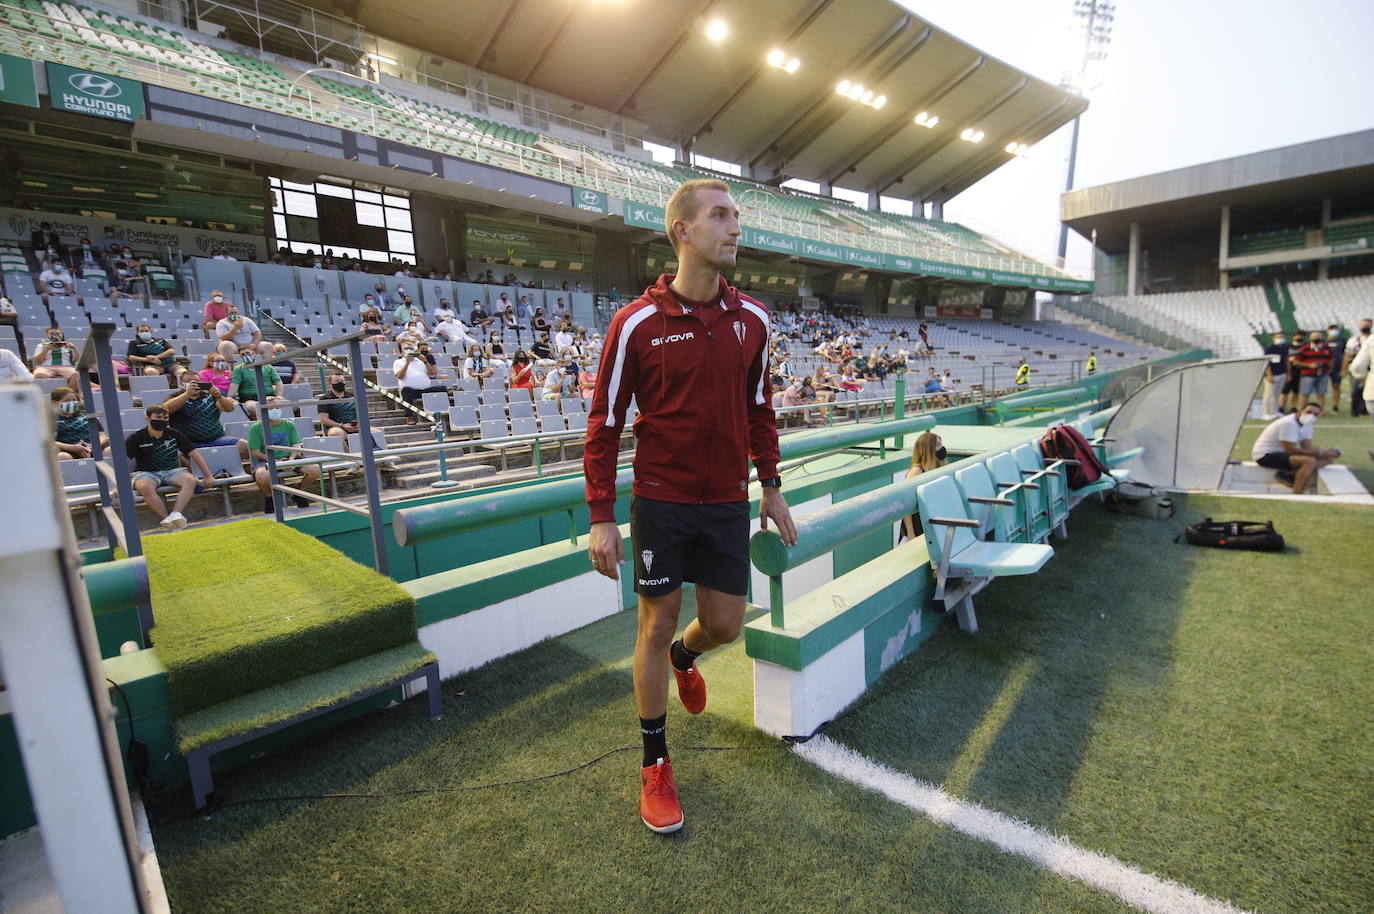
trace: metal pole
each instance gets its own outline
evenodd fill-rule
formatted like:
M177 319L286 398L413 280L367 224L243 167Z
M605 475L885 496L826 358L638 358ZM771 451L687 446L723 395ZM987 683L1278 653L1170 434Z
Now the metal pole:
M284 522L283 501L283 494L276 489L279 482L274 451L271 440L271 424L267 415L268 405L265 398L265 378L263 366L256 362L253 366L256 380L258 400L257 420L262 429L263 446L269 475L270 496L272 500L274 518L279 523Z
M389 576L389 567L381 513L380 496L380 479L376 465L367 400L362 372L362 360L360 342L356 337L349 341L349 365L356 401L368 505L375 564L375 568L379 573Z
M1076 165L1076 158L1079 140L1081 116L1074 118L1069 159L1065 189L1066 193L1073 189ZM1058 264L1062 267L1065 263L1066 259L1068 233L1069 229L1066 223L1061 222L1057 253Z
M441 448L438 452L439 466L441 479L430 484L432 488L443 489L451 488L461 485L459 481L449 479L447 475L446 454L447 449ZM444 444L444 433L442 416L436 422L434 426L436 441L439 445Z

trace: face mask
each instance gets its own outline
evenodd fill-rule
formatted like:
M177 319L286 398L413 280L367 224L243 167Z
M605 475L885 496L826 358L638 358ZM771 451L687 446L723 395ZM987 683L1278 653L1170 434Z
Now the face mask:
M227 317L231 322L239 317L238 312L232 310L227 312Z
M81 410L81 403L77 400L67 400L58 404L58 411L65 416L76 416Z
M215 360L212 364L213 368L220 370L224 370L228 368L228 363L223 360Z
M1275 338L1274 342L1276 346L1277 345L1282 346L1286 344L1286 340L1283 338Z
M147 341L151 340L152 336L151 332L141 331L136 334L140 340Z
M1297 416L1297 421L1302 425L1310 426L1315 424L1316 418L1316 414L1302 413Z
M149 420L149 426L154 430L162 431L166 429L169 423L168 419L162 418L154 418Z
M942 461L946 459L948 454L947 449L943 446L936 449L935 454L936 458Z
M256 362L257 358L255 354L251 353L245 353L240 356L240 361L244 364L251 364Z
M128 275L128 271L124 269L119 269L115 272L120 276L124 276Z
M87 243L81 245L83 251L87 251L91 250L91 245Z
M331 385L331 389L336 393L343 394L346 390L346 384L342 383L335 383Z
M267 413L269 420L274 422L280 420L282 416L282 411L279 409L269 409Z
M212 299L214 302L219 303L223 302L223 296L219 295L215 295Z
M49 337L50 341L56 342L60 342L63 338L61 334L51 334Z

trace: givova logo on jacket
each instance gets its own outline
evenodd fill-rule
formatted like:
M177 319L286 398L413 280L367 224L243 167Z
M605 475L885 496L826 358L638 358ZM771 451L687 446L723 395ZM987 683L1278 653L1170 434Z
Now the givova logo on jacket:
M650 341L651 346L658 346L665 343L677 342L694 339L694 332L689 331L684 333L672 334L664 337L654 338Z

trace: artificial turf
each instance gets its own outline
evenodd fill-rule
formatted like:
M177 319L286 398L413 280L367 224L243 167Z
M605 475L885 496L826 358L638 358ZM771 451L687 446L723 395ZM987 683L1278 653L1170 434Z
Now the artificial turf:
M980 635L946 629L895 668L827 731L832 738L947 789L1242 907L1268 911L1367 911L1374 907L1371 872L1374 678L1361 564L1374 527L1370 509L1185 496L1173 522L1123 518L1084 504L1070 521L1071 537L1038 576L996 582L979 596ZM596 910L1123 911L1124 904L827 776L752 728L752 669L739 643L702 658L711 704L693 719L670 699L669 738L688 823L676 836L653 836L637 820L638 754L630 672L634 615L622 613L445 683L445 720L427 721L422 700L354 721L216 779L227 800L475 785L565 770L618 745L635 747L582 770L532 784L365 799L302 799L224 807L209 820L188 817L181 791L154 797L149 807L160 860L174 912ZM1273 517L1293 549L1284 555L1210 553L1170 542L1187 519L1204 516ZM769 746L735 751L694 751L690 745Z
M231 524L144 538L155 623L150 637L165 668L173 713L181 716L383 651L416 642L414 599L391 580L351 560L316 539L266 519L251 519Z

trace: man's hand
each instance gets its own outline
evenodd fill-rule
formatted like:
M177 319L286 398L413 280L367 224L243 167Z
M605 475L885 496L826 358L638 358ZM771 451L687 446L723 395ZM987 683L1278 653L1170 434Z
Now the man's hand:
M215 489L218 483L208 471L201 474L203 487L208 490Z
M614 580L619 580L618 567L624 560L624 552L623 541L615 522L599 522L591 525L589 540L589 557L595 569L600 573Z
M788 506L779 489L768 487L764 487L760 508L760 530L767 530L769 517L777 524L779 534L787 546L795 546L797 541L797 531Z

